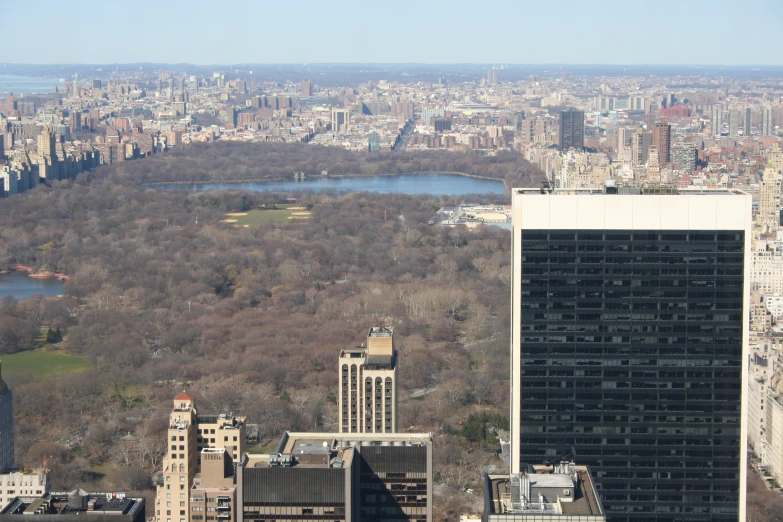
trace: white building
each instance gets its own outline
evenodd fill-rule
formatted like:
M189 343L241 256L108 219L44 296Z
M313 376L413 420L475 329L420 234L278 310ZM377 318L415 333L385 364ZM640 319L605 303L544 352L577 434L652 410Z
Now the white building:
M27 469L24 470L0 474L0 506L4 508L7 504L15 498L21 496L33 496L40 497L49 492L50 488L50 472L46 469Z

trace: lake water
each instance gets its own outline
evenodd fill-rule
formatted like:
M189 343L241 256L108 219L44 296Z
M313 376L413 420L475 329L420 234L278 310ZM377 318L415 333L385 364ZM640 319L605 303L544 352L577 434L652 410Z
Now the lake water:
M25 300L37 294L41 294L47 297L60 295L63 294L63 281L54 278L48 279L36 279L28 277L26 273L15 272L8 274L0 274L0 300L7 295L12 295L18 300Z
M234 183L157 184L148 188L176 190L201 191L238 189L251 192L288 191L362 191L385 194L397 193L414 195L421 194L428 194L436 196L447 195L490 194L506 194L506 187L502 181L474 178L465 176L448 174L424 174L420 175L407 175L364 177L322 178L318 177L300 181L287 180L281 181Z
M23 77L25 76L4 75L0 74L0 98L6 98L9 92L13 92L17 98L21 94L48 93L53 92L55 86L62 88L63 83L57 78Z

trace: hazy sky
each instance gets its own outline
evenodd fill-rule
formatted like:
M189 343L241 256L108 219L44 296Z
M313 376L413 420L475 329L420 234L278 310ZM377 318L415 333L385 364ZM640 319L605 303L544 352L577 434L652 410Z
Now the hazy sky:
M634 2L626 0L398 0L389 2L373 0L247 0L242 2L208 0L118 1L46 0L30 3L0 0L0 62L31 63L78 63L183 62L202 64L353 62L487 63L658 64L783 65L783 47L779 41L783 17L783 0L658 0L654 2Z

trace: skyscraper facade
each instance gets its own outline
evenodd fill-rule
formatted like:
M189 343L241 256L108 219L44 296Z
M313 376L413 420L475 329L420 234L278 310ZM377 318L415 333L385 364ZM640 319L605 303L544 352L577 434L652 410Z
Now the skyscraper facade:
M751 118L751 111L750 107L747 107L744 112L744 121L743 132L744 136L749 137L752 135Z
M711 124L712 136L716 137L720 136L722 128L722 110L720 105L713 105L711 112Z
M772 165L768 165L765 169L763 175L760 185L759 196L757 222L758 224L765 227L768 232L775 231L779 228L780 216L781 181L780 176L776 168Z
M608 521L745 520L747 379L749 263L752 197L736 191L683 192L670 195L613 195L571 190L542 194L540 189L513 189L513 266L511 372L511 473L515 473L528 464L571 457L590 467L599 485Z
M740 110L729 110L729 136L736 136L739 134Z
M770 136L772 132L772 109L769 107L764 107L762 110L762 136Z
M331 113L331 127L333 132L346 132L350 125L350 113L349 109L332 108Z
M11 390L6 383L2 380L1 367L0 368L0 473L5 473L14 468L14 429L13 406L13 395Z
M670 163L671 159L670 155L671 143L671 125L665 120L656 123L652 130L652 145L656 147L658 151L658 157L660 165L666 165Z
M561 151L565 151L572 147L578 150L584 149L584 112L574 109L567 109L560 112L559 146Z
M491 86L497 85L499 82L499 72L497 69L493 68L488 71L487 79L488 77L488 84Z
M397 356L393 341L393 327L371 327L368 333L366 347L341 351L339 358L339 428L341 433L395 433L397 425L396 416L397 401L396 384Z

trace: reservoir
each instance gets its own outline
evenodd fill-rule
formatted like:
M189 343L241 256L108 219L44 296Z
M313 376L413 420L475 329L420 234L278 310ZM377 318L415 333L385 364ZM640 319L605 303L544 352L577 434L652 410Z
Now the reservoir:
M412 174L388 176L358 177L314 177L301 181L288 180L278 181L233 183L155 184L147 188L195 191L226 190L237 189L251 192L328 191L363 191L384 194L408 194L412 195L427 194L435 196L479 194L506 194L505 182L498 180L482 179L452 174L436 174Z
M22 94L51 93L56 87L63 88L63 82L56 78L50 78L30 77L0 74L0 99L4 99L12 91L17 98Z
M34 295L40 294L46 297L56 296L63 294L63 286L64 282L55 278L45 279L40 279L30 278L25 272L13 272L9 274L0 274L0 299L8 295L12 295L19 301L28 299Z

